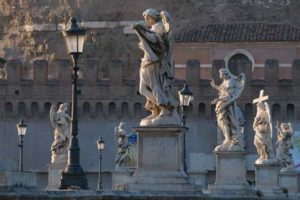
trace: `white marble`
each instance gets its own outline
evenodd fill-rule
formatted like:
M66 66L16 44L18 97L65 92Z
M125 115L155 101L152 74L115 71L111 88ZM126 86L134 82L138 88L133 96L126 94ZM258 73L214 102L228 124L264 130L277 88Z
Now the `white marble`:
M130 191L194 191L195 189L188 181L187 176L183 168L183 134L185 134L186 129L181 127L139 127L134 129L138 135L138 159L137 168L132 179L127 182L129 182L128 187Z
M67 115L68 104L66 103L62 103L61 105L60 103L58 110L57 109L55 105L52 105L50 111L50 120L52 125L54 129L53 133L54 137L54 140L51 146L51 152L52 154L51 159L51 163L62 164L66 164L67 162L68 157L67 155L70 137L70 130L71 118L68 113Z
M140 126L174 125L180 125L181 121L177 111L178 102L172 95L172 89L174 82L173 82L175 74L174 75L173 47L174 40L172 19L169 13L165 11L158 12L160 11L151 8L144 11L143 15L145 22L134 24L132 27L135 31L140 41L139 44L139 48L145 53L141 61L140 70L139 74L140 80L139 91L146 99L145 109L152 113L147 117L141 120Z
M270 107L267 101L269 98L269 96L264 96L264 90L260 90L260 96L252 101L255 105L256 103L257 113L254 119L253 126L254 132L255 130L254 144L257 150L259 157L255 162L255 164L273 163L277 163L278 162L276 157L275 157L273 145L272 140L272 136L273 132L272 127L272 118L271 114Z
M291 151L290 153L290 150L294 148L293 140L294 134L291 123L281 123L280 128L278 124L276 125L278 133L278 139L276 145L276 155L278 159L280 162L281 167L280 172L287 172L291 171L291 172L295 170L295 166Z
M214 79L210 83L212 88L216 89L219 93L219 97L215 98L211 103L216 105L215 109L217 120L218 127L220 128L224 138L223 142L215 148L215 151L244 151L244 134L243 130L244 122L244 117L241 111L236 102L236 101L240 96L244 88L245 84L245 75L241 74L237 77L230 72L228 68L224 69L220 69L219 72L220 78L223 82L219 85L215 84Z

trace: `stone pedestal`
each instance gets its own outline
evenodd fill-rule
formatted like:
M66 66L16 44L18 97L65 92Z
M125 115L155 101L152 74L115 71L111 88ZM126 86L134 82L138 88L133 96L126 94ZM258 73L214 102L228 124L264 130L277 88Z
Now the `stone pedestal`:
M132 179L128 185L128 189L131 191L194 191L194 187L188 183L187 176L183 169L184 169L183 160L183 136L187 130L182 127L163 127L158 126L156 127L139 127L134 129L138 135L138 153L137 168Z
M61 171L65 170L66 164L49 164L48 167L48 184L47 189L51 190L52 189L59 189L61 180Z
M112 189L118 191L124 191L128 190L128 186L129 182L131 182L133 174L135 170L136 169L122 169L124 170L119 170L112 172Z
M280 172L279 175L279 185L282 189L287 190L287 191L289 195L292 194L300 193L300 172L294 171L290 171L292 172Z
M256 164L255 167L256 167L255 172L255 178L256 184L255 188L260 194L260 195L268 197L279 196L277 197L283 196L282 190L280 189L279 184L279 175L278 177L279 171L279 164Z
M246 155L244 151L226 151L222 152L220 151L215 152L216 156L216 179L214 185L210 185L208 189L212 194L219 195L228 195L235 196L233 195L241 196L239 195L248 196L254 196L255 192L253 188L251 188L247 182L246 177Z

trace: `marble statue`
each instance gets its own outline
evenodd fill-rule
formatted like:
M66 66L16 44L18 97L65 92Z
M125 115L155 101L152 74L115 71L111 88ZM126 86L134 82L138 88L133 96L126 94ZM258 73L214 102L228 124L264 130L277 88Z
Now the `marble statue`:
M69 142L70 134L70 128L71 118L66 112L68 108L68 104L67 103L63 103L59 105L59 109L57 110L55 105L52 105L50 109L50 120L52 125L54 129L54 140L51 146L51 150L52 154L51 159L51 163L60 164L66 164L67 162L67 155Z
M140 41L139 44L140 49L144 52L144 56L141 60L140 73L140 78L139 93L146 97L146 102L145 109L151 112L151 115L141 120L140 126L145 126L175 124L180 125L180 118L177 111L178 102L174 98L171 93L174 77L174 64L172 55L173 47L173 30L170 16L168 12L164 11L159 12L157 9L148 9L143 12L143 16L146 22L134 24L132 28L134 29Z
M253 100L253 103L256 104L257 109L257 113L254 120L253 124L253 128L255 132L254 143L256 147L259 157L255 162L255 164L277 163L277 160L274 153L272 141L272 123L269 105L267 101L269 98L268 96L264 96L264 90L261 90L260 93L259 98Z
M115 139L117 144L118 152L115 161L116 165L116 169L118 169L121 167L125 166L127 160L130 159L129 156L129 150L128 137L125 128L125 122L120 122L119 126L115 127Z
M236 101L240 96L244 88L245 82L245 77L243 73L238 76L236 76L231 73L228 68L223 68L219 70L219 74L222 82L218 87L212 79L211 86L219 92L219 97L213 100L211 104L215 104L215 110L217 119L217 123L224 137L223 143L215 148L215 151L244 151L244 132L243 134L244 117L241 111L236 102Z
M294 162L290 150L293 149L293 131L292 127L290 123L281 123L280 127L279 128L278 121L276 126L278 133L277 131L278 140L276 144L276 155L281 164L281 168L280 172L286 172L295 170Z

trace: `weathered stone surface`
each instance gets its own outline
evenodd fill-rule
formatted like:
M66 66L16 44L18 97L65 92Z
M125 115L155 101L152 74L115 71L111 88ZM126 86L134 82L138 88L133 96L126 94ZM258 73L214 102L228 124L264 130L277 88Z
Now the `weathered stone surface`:
M255 176L255 180L256 182L255 188L262 196L269 197L276 197L284 196L282 191L279 186L279 179L278 175L279 171L279 164L256 164Z
M288 194L291 195L295 195L296 193L300 194L300 173L297 171L293 171L295 172L280 172L279 175L279 185L282 189L287 190Z
M195 191L194 187L188 183L186 174L183 168L183 134L185 134L185 128L181 127L138 127L134 129L138 135L138 159L137 168L132 179L127 182L129 191Z
M55 190L59 189L61 181L61 171L65 170L66 164L49 164L48 167L48 181L47 190Z
M214 195L231 195L236 196L243 195L255 197L255 192L253 187L252 189L247 182L246 175L246 165L245 152L241 151L234 151L226 152L216 152L216 177L214 185L209 185L208 190Z
M0 172L0 187L13 186L31 187L37 187L37 177L35 173L31 172L18 172L6 171L2 171L4 172Z

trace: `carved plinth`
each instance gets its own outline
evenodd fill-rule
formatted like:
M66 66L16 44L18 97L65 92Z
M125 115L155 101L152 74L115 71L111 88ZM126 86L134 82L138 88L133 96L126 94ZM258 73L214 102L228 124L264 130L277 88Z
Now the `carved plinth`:
M280 172L279 175L279 185L282 189L287 190L287 191L289 195L298 193L299 195L300 191L300 172L294 171L290 171L292 172Z
M61 173L65 168L66 164L49 164L48 167L48 184L47 189L51 190L54 189L59 189L60 185L61 177Z
M184 171L183 158L183 135L186 131L186 129L181 127L139 127L134 129L138 135L138 157L137 168L131 181L129 181L128 189L131 191L194 191L194 188L188 183L186 174Z
M221 195L241 195L254 196L256 192L251 188L247 182L246 177L246 155L244 151L224 151L220 152L215 152L216 156L216 179L214 185L209 185L209 189L212 194Z
M255 178L256 184L255 189L263 196L271 196L269 197L278 196L283 196L282 190L280 189L279 184L279 175L278 177L279 171L279 164L256 164L255 167L256 167L255 172Z

